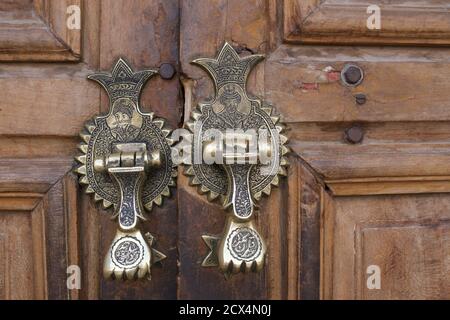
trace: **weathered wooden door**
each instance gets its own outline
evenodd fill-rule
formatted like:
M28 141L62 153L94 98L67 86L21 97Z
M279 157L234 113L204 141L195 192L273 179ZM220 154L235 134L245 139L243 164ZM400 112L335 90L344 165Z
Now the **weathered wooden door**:
M293 150L288 178L270 197L262 202L259 223L269 244L266 269L259 275L239 275L226 282L213 270L198 270L197 265L202 246L198 236L202 231L219 232L224 218L217 206L209 205L183 179L179 180L179 206L180 297L186 298L227 297L234 298L345 299L408 299L412 298L439 299L450 298L450 230L449 226L450 212L449 178L450 168L450 83L450 50L444 47L450 44L450 9L448 1L432 0L415 2L402 0L382 1L297 0L269 1L181 1L180 62L184 77L185 119L195 103L212 94L211 82L204 72L188 63L199 56L213 56L226 39L244 54L263 53L267 57L254 71L247 89L276 106L289 127L290 145ZM362 82L356 86L343 85L340 73L348 64L354 64L364 72ZM350 69L345 78L354 84L360 77L356 69Z
M152 282L130 283L102 281L102 261L115 232L115 225L108 219L109 214L95 206L89 197L83 193L72 170L79 140L78 135L85 121L108 108L108 100L105 93L94 83L86 79L88 75L99 70L109 70L119 57L123 57L137 69L156 67L163 63L178 64L178 1L129 1L113 0L91 1L69 0L1 0L0 5L0 186L0 298L5 299L127 298L143 299L176 298L177 268L177 231L176 196L152 213L152 232L158 237L158 246L164 249L168 257L162 269L154 268ZM167 119L170 126L176 127L182 117L178 81L155 77L145 89L141 101L145 110L150 110ZM69 290L66 285L67 266L79 265L81 273L81 290ZM81 18L78 29L77 18Z
M224 298L235 299L343 299L450 298L450 177L450 49L450 10L447 1L431 0L416 2L406 1L228 0L169 1L165 0L14 0L1 0L0 7L0 299L62 299L107 299L111 298L152 299ZM161 267L152 268L152 281L123 282L102 280L102 261L116 229L107 214L83 193L72 170L79 140L78 133L87 119L108 108L108 98L98 86L85 78L97 70L109 70L118 57L124 57L137 69L170 63L178 69L178 77L168 80L156 77L148 81L140 105L167 119L172 129L183 125L196 103L213 95L212 82L203 71L189 62L198 57L213 57L226 40L243 54L262 53L267 58L254 69L247 89L275 105L288 126L291 149L289 175L271 195L261 201L258 224L269 246L265 269L260 273L238 274L227 280L217 269L200 267L207 250L200 236L205 233L221 233L225 216L221 207L197 193L180 169L176 194L150 214L151 223L142 225L159 239L157 247L167 255ZM364 74L359 86L345 85L340 75L349 63L359 67ZM67 289L67 266L80 266L81 290ZM356 82L361 76L354 70L345 76L348 82ZM81 21L77 28L78 7Z

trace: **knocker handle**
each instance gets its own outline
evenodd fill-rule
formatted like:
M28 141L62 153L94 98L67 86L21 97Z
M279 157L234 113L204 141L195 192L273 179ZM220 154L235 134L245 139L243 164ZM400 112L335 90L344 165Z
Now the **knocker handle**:
M113 217L118 217L120 228L125 231L134 229L138 221L138 217L145 220L143 213L142 200L142 188L146 178L146 172L152 168L160 166L160 153L156 150L149 154L146 149L146 145L141 143L124 143L115 145L113 153L106 157L96 159L94 162L94 169L98 172L106 171L112 176L120 191L120 202L116 209Z
M254 203L252 199L250 187L250 173L253 166L252 164L236 164L228 165L224 165L227 172L229 183L229 189L227 201L224 207L232 206L234 219L245 220L252 218Z
M111 168L107 170L117 183L119 187L121 195L120 196L120 204L116 209L114 216L118 216L119 225L122 230L131 230L135 228L139 217L144 220L141 198L141 192L143 184L146 178L144 167L132 167L128 168Z

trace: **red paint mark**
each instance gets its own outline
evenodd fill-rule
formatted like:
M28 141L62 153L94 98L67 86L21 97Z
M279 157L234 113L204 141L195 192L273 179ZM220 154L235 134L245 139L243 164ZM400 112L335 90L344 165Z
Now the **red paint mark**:
M334 71L332 71L327 73L327 79L330 83L331 82L339 81L340 77L340 72Z
M301 89L308 90L318 90L319 88L319 87L318 83L302 83L301 85Z

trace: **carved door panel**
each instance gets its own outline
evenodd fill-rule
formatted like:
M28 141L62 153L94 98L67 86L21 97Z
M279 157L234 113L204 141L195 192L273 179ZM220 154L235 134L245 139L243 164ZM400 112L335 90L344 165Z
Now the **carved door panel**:
M163 207L152 210L152 233L157 236L168 257L164 263L164 268L154 268L152 282L109 282L102 279L102 261L116 230L107 212L94 205L78 186L77 178L71 169L76 165L73 158L77 153L78 135L86 120L108 108L108 98L96 84L87 80L87 75L109 68L119 57L123 57L136 68L159 67L161 63L177 64L178 44L178 1L144 1L22 0L0 2L0 154L0 299L134 298L139 299L176 298L176 243L177 239L176 198L172 197ZM141 101L144 111L150 110L167 119L171 127L176 127L181 118L178 81L154 78L144 91ZM81 290L69 290L66 284L67 266L79 265L81 273Z
M243 55L258 53L267 56L250 75L248 90L276 106L289 128L290 144L292 151L288 178L266 199L261 202L258 223L267 242L267 264L261 274L237 275L227 281L214 269L198 271L196 267L207 250L199 237L205 230L219 234L225 216L219 206L209 203L190 186L187 179L180 174L178 201L185 204L179 208L180 298L390 299L411 298L450 299L449 258L450 232L449 228L450 118L449 50L443 46L449 43L449 7L446 1L342 1L289 0L279 1L209 1L181 2L180 58L185 101L184 120L197 103L213 93L212 83L203 71L189 63L199 57L213 57L224 41L228 41ZM349 70L344 75L347 85L341 79L341 71ZM378 7L381 27L377 30Z

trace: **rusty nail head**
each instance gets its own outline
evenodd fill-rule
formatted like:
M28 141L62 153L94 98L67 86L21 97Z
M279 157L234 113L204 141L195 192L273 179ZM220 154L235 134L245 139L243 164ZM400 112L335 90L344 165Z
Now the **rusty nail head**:
M344 137L346 141L352 144L356 144L361 142L363 140L364 134L362 128L358 126L354 126L345 130L345 132Z
M362 105L366 103L367 99L365 94L359 93L360 94L356 94L355 97L356 102L358 105Z
M363 72L361 68L353 64L348 64L346 65L345 65L341 72L341 79L344 84L348 86L356 86L360 84L362 82L363 78Z
M175 74L175 68L169 63L165 63L161 64L159 69L159 73L162 79L169 80L173 78Z

